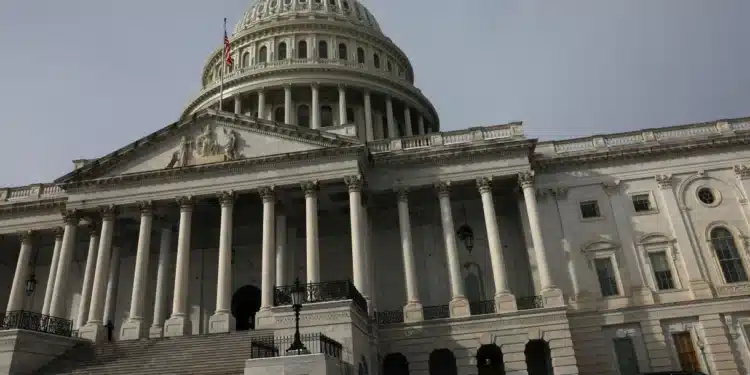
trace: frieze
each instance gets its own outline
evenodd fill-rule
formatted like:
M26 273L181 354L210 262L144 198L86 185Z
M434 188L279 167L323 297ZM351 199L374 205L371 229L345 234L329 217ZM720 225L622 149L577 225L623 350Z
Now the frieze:
M209 124L205 126L202 132L194 139L189 136L182 136L177 150L173 153L172 158L166 167L168 169L201 164L232 161L244 157L238 153L237 146L240 139L238 132L231 128L221 127L226 140L223 144L219 143L216 132L213 126Z

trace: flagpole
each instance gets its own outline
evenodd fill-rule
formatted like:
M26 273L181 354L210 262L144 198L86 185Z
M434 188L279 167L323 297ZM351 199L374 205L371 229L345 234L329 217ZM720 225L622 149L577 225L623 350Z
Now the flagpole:
M222 41L221 60L220 79L220 90L219 111L223 111L223 94L224 74L226 67L225 54L226 56L225 43L223 38ZM224 18L224 36L226 36L226 23L228 19Z

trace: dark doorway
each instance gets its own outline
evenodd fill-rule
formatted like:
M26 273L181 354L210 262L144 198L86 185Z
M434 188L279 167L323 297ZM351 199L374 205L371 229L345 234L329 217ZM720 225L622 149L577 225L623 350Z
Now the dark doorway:
M261 290L255 286L249 285L245 285L237 290L232 296L231 305L231 311L236 320L235 331L245 331L255 329L255 314L259 311L261 302Z
M400 353L391 353L386 355L383 361L383 374L388 375L410 375L408 361L404 355Z
M503 356L501 349L496 344L490 344L486 345L482 345L478 350L476 358L477 359L478 375L505 375Z
M450 349L436 349L429 355L429 375L458 375L457 369L456 358Z
M554 375L552 364L550 348L547 342L538 338L537 340L532 340L528 342L525 349L525 353L528 375Z

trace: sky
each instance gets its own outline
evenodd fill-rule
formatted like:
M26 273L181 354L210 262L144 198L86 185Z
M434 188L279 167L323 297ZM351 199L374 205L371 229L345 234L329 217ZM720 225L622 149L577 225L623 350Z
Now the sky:
M436 106L443 131L524 120L526 135L544 140L568 138L736 117L750 116L750 45L746 17L750 12L750 0L362 0L377 18L383 30L408 55L415 69L416 84ZM74 159L100 157L177 120L188 101L199 92L201 71L209 53L221 45L223 17L227 17L231 28L253 1L249 0L5 0L0 3L0 140L0 186L8 187L50 181L71 171Z

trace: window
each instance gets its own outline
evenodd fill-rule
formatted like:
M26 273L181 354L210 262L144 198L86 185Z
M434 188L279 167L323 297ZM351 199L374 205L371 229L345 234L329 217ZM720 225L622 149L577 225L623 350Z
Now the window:
M654 252L649 254L649 257L654 275L656 285L659 290L666 290L675 289L675 285L666 252L661 251L659 252Z
M327 105L322 105L320 111L320 118L321 126L324 127L329 127L333 125L333 111L331 107Z
M343 60L347 60L347 47L345 43L340 43L338 49L338 51L339 59Z
M297 55L298 59L306 59L307 57L307 42L303 40L303 41L298 42Z
M619 292L613 263L611 258L607 257L608 258L599 258L594 260L595 267L600 286L601 292L603 297L618 296Z
M285 42L282 42L278 44L277 60L285 60L287 57L287 46Z
M650 194L646 193L636 194L631 197L633 205L634 210L639 213L642 212L649 212L653 210L651 202L651 198Z
M310 127L310 111L309 106L305 105L300 105L297 110L297 125L303 127Z
M325 41L320 41L318 44L318 57L322 59L327 59L328 57L328 49L327 42Z
M723 227L718 227L711 230L710 235L710 239L720 266L722 272L727 283L745 282L748 281L747 275L743 265L740 255L733 237L730 231Z
M588 201L580 203L581 217L584 219L597 218L601 216L598 205L597 201Z
M250 60L250 56L249 52L246 52L242 54L241 62L241 66L244 67L245 67L249 66Z
M353 108L350 107L346 109L346 116L347 122L348 124L352 124L355 123L355 113Z
M623 338L615 338L613 342L620 375L637 375L641 374L639 368L636 354L632 339L628 336Z
M681 368L684 371L697 372L701 370L696 351L695 350L690 332L679 332L672 335L674 345Z
M378 69L380 68L380 59L378 54L376 52L373 56L373 63L375 68Z
M279 107L275 109L274 114L274 121L281 123L285 123L285 111L283 107Z
M363 48L359 47L357 50L357 62L360 64L364 64L365 62L365 52Z
M707 205L711 205L715 204L716 200L716 197L713 191L709 188L703 187L705 188L700 188L697 192L698 199L703 203Z
M267 62L267 48L266 46L262 46L259 51L258 57L258 61L259 63L263 63Z
M387 63L387 70L388 72L392 72L393 68L392 69L392 64L389 60Z

